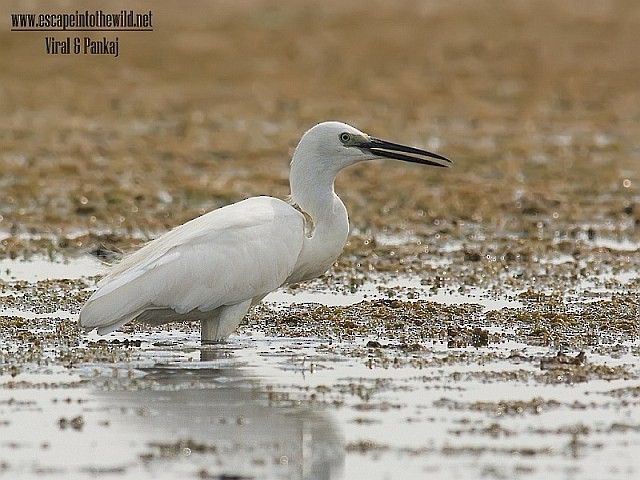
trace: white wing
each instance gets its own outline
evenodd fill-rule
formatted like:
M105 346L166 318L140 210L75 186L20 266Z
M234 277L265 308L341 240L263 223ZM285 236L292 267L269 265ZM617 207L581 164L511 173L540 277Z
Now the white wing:
M224 305L230 305L265 295L281 286L294 269L304 241L304 220L303 215L283 201L270 197L256 197L209 212L165 234L124 259L98 285L98 289L89 299L80 312L80 324L86 328L119 326L133 319L146 310L156 308L170 308L181 314L196 310L206 312Z

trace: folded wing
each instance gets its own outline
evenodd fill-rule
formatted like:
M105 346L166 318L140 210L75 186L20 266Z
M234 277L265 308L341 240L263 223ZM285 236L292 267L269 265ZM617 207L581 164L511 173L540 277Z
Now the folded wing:
M302 248L304 236L304 218L300 213L285 202L269 197L255 197L211 212L186 223L151 242L116 265L102 281L80 312L80 325L89 329L97 327L104 333L116 329L147 311L155 309L172 309L178 314L186 314L195 310L205 312L265 295L281 286L292 272Z

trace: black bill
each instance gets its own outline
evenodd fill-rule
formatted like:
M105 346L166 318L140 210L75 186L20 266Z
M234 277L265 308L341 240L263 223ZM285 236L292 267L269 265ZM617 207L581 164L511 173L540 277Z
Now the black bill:
M410 162L440 167L449 167L453 162L447 158L438 154L416 148L390 142L372 137L368 137L368 140L362 143L359 147L372 153L377 156L395 159Z

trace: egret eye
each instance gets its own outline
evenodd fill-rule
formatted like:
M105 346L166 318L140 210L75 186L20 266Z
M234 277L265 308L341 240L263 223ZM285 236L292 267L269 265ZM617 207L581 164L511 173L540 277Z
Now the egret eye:
M350 142L352 138L351 134L344 132L345 133L341 133L339 136L340 141L344 144L346 144Z

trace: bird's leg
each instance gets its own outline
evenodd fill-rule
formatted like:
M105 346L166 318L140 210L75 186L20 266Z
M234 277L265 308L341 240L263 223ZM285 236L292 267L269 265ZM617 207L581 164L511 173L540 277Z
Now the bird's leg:
M224 341L238 326L251 305L251 298L241 303L219 307L211 317L201 321L201 344L219 343Z
M219 319L216 317L201 320L201 344L209 344L222 343L222 339L219 338L217 333L219 325Z

